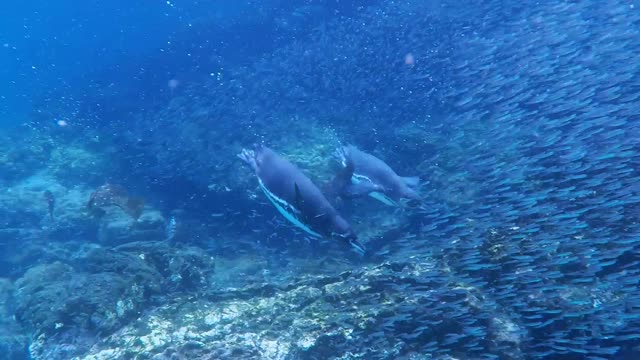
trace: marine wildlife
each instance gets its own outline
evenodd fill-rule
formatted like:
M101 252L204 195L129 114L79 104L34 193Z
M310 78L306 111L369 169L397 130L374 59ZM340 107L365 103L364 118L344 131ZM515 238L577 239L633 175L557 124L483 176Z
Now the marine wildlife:
M256 145L253 150L243 149L238 156L252 168L257 176L260 187L271 202L286 219L313 237L318 238L336 238L346 241L357 251L362 254L366 251L364 247L358 240L357 236L347 221L335 209L320 190L299 168L264 145Z
M402 177L396 174L394 170L382 160L351 145L338 147L335 154L343 167L334 179L332 186L339 196L349 198L354 198L368 195L390 206L398 206L401 199L420 200L417 190L419 183L419 177Z
M48 209L48 213L49 217L53 220L53 215L55 207L55 198L51 192L52 191L46 190L43 194L44 198L47 203Z
M0 359L190 358L194 360L247 358L501 360L640 360L640 5L633 1L458 1L217 1L206 1L102 2L64 0L49 8L44 0L33 0L29 8L8 0L0 48L4 90L0 98ZM265 145L303 171L366 245L366 257L357 255L345 239L315 239L283 217L270 201L317 235L338 232L331 224L313 225L313 213L296 209L308 200L303 186L290 181L281 194L262 172L272 171L289 182L288 172L257 162L258 176L236 156L244 147L255 152L251 138L279 139ZM420 187L407 186L419 195L420 202L400 195L395 207L370 198L378 194L394 204L387 183L362 169L359 157L341 146L352 145L390 167L398 176L420 175ZM76 17L82 13L81 31L59 31ZM129 200L135 189L145 196L144 214L134 221L143 204ZM338 207L324 180L344 193ZM52 221L43 191L50 190L55 201ZM338 146L341 162L332 157Z
M175 238L177 226L177 223L175 215L172 215L167 223L165 227L166 240L170 242L171 241Z
M108 183L101 186L95 191L91 193L90 198L87 204L87 209L99 216L104 215L106 207L113 206L119 207L121 209L135 220L137 220L141 215L144 208L144 200L140 198L132 197L129 195L125 188L119 185L111 184Z

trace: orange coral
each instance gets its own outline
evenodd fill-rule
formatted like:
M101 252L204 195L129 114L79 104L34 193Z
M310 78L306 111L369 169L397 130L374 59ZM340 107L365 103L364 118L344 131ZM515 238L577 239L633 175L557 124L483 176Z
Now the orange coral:
M144 200L140 198L130 197L125 188L119 185L111 184L106 184L101 186L91 194L87 206L90 211L98 213L104 213L104 207L115 206L119 207L133 218L137 220L140 216L144 207Z

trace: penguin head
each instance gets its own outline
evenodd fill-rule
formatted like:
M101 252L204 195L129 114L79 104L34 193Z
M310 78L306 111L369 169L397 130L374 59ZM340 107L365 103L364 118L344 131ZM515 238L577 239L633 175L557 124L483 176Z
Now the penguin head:
M272 150L261 143L254 143L253 146L253 151L255 155L255 159L256 163L259 167L268 159L274 156L275 156L275 154Z

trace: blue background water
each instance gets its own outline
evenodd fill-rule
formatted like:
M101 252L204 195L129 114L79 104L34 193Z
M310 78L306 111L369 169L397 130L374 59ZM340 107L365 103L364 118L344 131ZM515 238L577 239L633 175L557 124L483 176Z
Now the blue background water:
M109 65L127 62L147 55L170 40L170 35L184 27L177 10L160 2L153 6L131 4L124 1L91 1L81 2L64 1L58 2L45 2L33 1L17 3L2 3L0 10L3 19L0 29L2 40L2 63L0 75L4 84L2 96L3 100L2 107L3 121L25 121L33 105L34 95L49 91L57 91L61 96L66 92L73 92L72 85L89 74L94 73Z
M320 307L312 321L331 313L322 330L353 331L350 336L321 338L300 357L323 358L353 352L370 359L428 354L466 358L634 359L640 356L640 187L640 122L640 44L640 15L632 2L476 1L326 1L55 2L0 5L0 82L0 123L7 128L0 146L0 234L0 345L22 359L29 344L34 358L64 358L85 353L95 344L117 347L117 330L147 319L145 314L185 296L197 296L216 309L222 298L259 299L272 291L293 302L285 286L310 276L312 289L338 292L309 302ZM387 161L400 175L419 175L424 185L420 205L396 210L362 198L339 206L368 247L372 257L359 259L336 243L311 243L284 222L257 189L255 176L234 156L243 148L262 140L286 156L320 185L334 174L329 160L338 143L351 143ZM129 195L144 197L147 207L141 221L128 228L129 214L90 206L89 199L107 183L119 183ZM209 323L197 333L217 334L203 340L216 351L228 336ZM139 293L122 290L139 279L147 286ZM358 315L369 319L361 329L350 320ZM359 304L357 314L333 303ZM278 338L289 344L288 331L275 329ZM55 200L54 216L50 215L47 190ZM113 308L123 298L131 309ZM47 333L46 341L28 337ZM171 229L171 218L183 229ZM230 289L248 287L239 295ZM247 331L256 325L247 317Z
M243 1L156 1L148 3L132 3L125 1L108 1L90 0L79 3L71 1L48 2L32 1L16 4L6 3L0 4L0 14L4 20L0 26L2 52L0 74L1 83L11 85L3 87L1 109L2 123L27 121L31 110L39 107L43 95L48 94L58 100L62 97L79 98L79 89L94 83L114 82L123 86L135 86L138 90L165 91L167 81L177 76L183 79L193 76L197 78L219 71L222 63L245 63L277 45L291 41L298 35L304 36L304 31L326 18L340 14L345 14L374 1L336 2L275 1L265 2ZM286 15L297 6L308 6L313 12L311 19ZM125 82L138 79L137 83Z

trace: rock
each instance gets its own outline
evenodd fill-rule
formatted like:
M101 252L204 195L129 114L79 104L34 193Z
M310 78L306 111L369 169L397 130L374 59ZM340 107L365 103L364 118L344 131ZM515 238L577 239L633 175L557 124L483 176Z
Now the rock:
M74 267L60 262L35 266L16 282L16 318L29 329L35 338L40 340L31 344L30 351L33 359L45 359L68 358L60 354L72 355L80 352L85 352L93 344L97 335L111 333L129 321L141 311L147 303L151 294L159 293L163 279L153 268L146 265L142 259L134 256L101 249L96 249L88 253L86 257L78 260L79 265Z
M57 263L35 266L28 270L21 278L16 281L16 291L15 295L17 304L16 317L26 326L39 332L45 332L54 330L57 323L63 322L66 306L66 300L70 297L69 290L66 284L72 280L73 276L73 269L71 266L57 262Z
M145 209L140 217L136 220L117 207L111 205L99 221L98 240L99 244L115 246L126 243L140 241L161 240L165 238L165 220L160 211Z
M12 311L11 307L13 287L10 281L7 279L0 278L0 359L7 359L11 360L26 359L27 355L27 347L28 339L26 335L16 322L12 315Z
M43 169L46 165L54 142L45 134L30 128L21 127L17 129L4 128L0 136L0 171L3 175L0 181L1 186L10 186L33 174L35 169Z
M140 242L129 243L119 246L116 250L144 259L145 263L149 264L163 276L165 283L166 289L172 291L203 291L216 282L217 276L214 278L215 265L214 258L204 252L200 248L187 246L172 247L163 241L146 241Z
M48 164L48 169L51 174L55 176L58 181L68 186L73 186L82 183L98 183L102 181L104 177L104 169L109 160L102 154L94 153L81 146L77 146L64 143L65 145L58 144L51 152L50 158Z
M425 354L430 353L436 358L447 358L447 352L464 346L459 340L452 341L454 334L466 334L467 342L484 341L485 333L472 333L473 326L480 326L484 319L493 315L470 294L475 290L450 287L446 274L434 267L429 258L413 258L406 262L392 262L350 270L336 276L316 275L293 276L286 272L276 275L273 283L254 284L239 288L212 289L206 296L197 298L179 298L154 310L102 340L78 359L103 359L134 354L157 360L180 358L199 359L225 358L251 359L379 358L384 359L406 358L423 359ZM472 349L465 353L477 355ZM504 337L506 332L501 331L499 336Z
M66 359L88 353L100 336L106 336L125 326L162 295L179 291L183 294L207 289L213 281L214 260L199 249L187 247L173 248L162 242L137 242L126 244L115 250L96 247L92 247L79 252L71 263L56 262L32 267L16 282L16 318L31 332L34 339L29 348L32 359ZM147 326L156 332L140 339L145 346L155 349L165 342L159 329L170 325L159 318L158 322L152 322ZM92 356L108 358L116 353L107 351Z
M89 196L89 190L78 187L66 188L46 173L39 173L23 180L0 192L0 219L2 239L0 246L4 243L8 245L27 242L25 240L36 240L40 238L55 239L60 238L65 239L72 235L77 237L90 236L93 226L85 211L86 201ZM46 190L50 192L55 202L53 217L49 213L49 206L44 194Z

